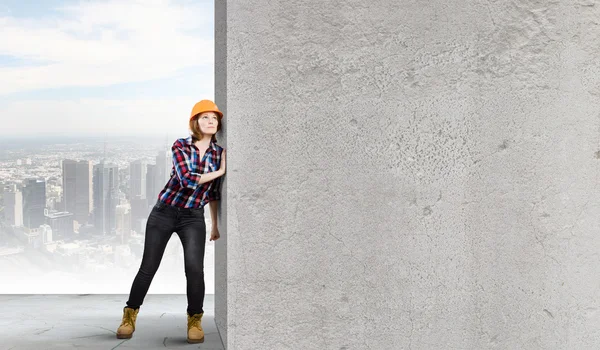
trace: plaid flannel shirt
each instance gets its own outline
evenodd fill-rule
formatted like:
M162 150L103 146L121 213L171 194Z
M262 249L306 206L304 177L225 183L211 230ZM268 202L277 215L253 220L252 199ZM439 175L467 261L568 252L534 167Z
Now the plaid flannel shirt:
M222 181L222 176L202 184L198 184L202 174L217 171L220 166L221 156L223 149L211 140L210 145L207 149L203 159L199 159L200 154L198 148L193 144L191 135L190 137L177 139L172 146L172 156L173 166L170 178L158 197L159 200L169 205L186 208L199 208L204 206L209 202L215 200L220 200L220 188Z

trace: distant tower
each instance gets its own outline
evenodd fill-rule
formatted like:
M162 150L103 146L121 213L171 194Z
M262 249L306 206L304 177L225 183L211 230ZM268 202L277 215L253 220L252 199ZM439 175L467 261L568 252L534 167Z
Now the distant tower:
M17 189L15 185L11 185L4 189L4 214L5 218L9 225L18 226L23 226L23 196L21 191Z
M171 173L173 165L171 156L171 152L166 150L162 150L157 152L156 160L155 177L154 186L155 184L155 195L157 196L164 187L170 178Z
M116 229L116 208L119 203L118 192L119 186L118 175L118 167L113 164L106 164L102 162L93 166L93 201L94 205L93 210L94 226L97 232L104 234L114 233Z
M46 184L45 179L29 178L24 181L23 192L23 225L29 228L38 228L40 225L45 224L45 219L44 210L46 207Z
M139 196L144 199L146 198L146 182L147 166L145 162L141 160L137 160L130 162L129 169L130 184L129 189L129 199Z
M84 160L78 161L66 159L62 161L62 174L63 202L65 210L74 214L74 218L80 225L88 222L89 216L92 210L93 203L92 182L92 165L90 161Z
M116 205L116 229L117 235L121 235L121 242L124 243L131 233L131 209L129 205Z
M146 170L146 192L147 206L152 206L156 203L158 194L160 192L155 192L157 186L155 185L156 173L156 164L147 164Z

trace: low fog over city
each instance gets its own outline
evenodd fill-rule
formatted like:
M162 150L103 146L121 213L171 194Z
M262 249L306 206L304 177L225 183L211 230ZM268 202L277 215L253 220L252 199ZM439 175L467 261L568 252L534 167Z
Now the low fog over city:
M172 170L171 145L175 139L186 135L165 136L161 137L114 137L14 138L0 144L0 273L3 280L12 282L2 287L4 293L33 293L37 284L44 284L44 293L128 293L141 261L146 221L160 191L167 182ZM185 280L181 242L177 235L173 234L149 293L185 293ZM209 242L208 235L205 259L206 293L214 293L214 242ZM209 206L206 206L205 219L209 233L211 224Z

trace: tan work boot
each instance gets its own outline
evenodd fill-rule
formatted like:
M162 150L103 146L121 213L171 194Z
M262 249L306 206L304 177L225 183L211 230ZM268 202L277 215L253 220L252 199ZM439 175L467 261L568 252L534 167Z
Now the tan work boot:
M135 330L135 324L137 315L139 311L139 308L134 310L133 308L124 307L123 311L123 315L122 322L117 331L117 339L126 339L131 338L133 333Z
M188 327L187 338L188 343L204 343L204 332L201 326L201 319L204 313L198 313L200 314L195 314L191 316L188 313L187 316L188 321L187 323Z

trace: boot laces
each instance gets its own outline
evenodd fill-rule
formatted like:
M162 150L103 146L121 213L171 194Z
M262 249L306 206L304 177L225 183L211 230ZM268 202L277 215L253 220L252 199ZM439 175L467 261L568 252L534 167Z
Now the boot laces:
M125 311L121 325L126 325L128 324L132 326L133 328L135 321L135 311L133 310L126 309L126 311Z
M188 328L194 327L201 328L200 323L201 317L202 319L203 314L195 314L191 316L188 317L190 317L188 321Z

